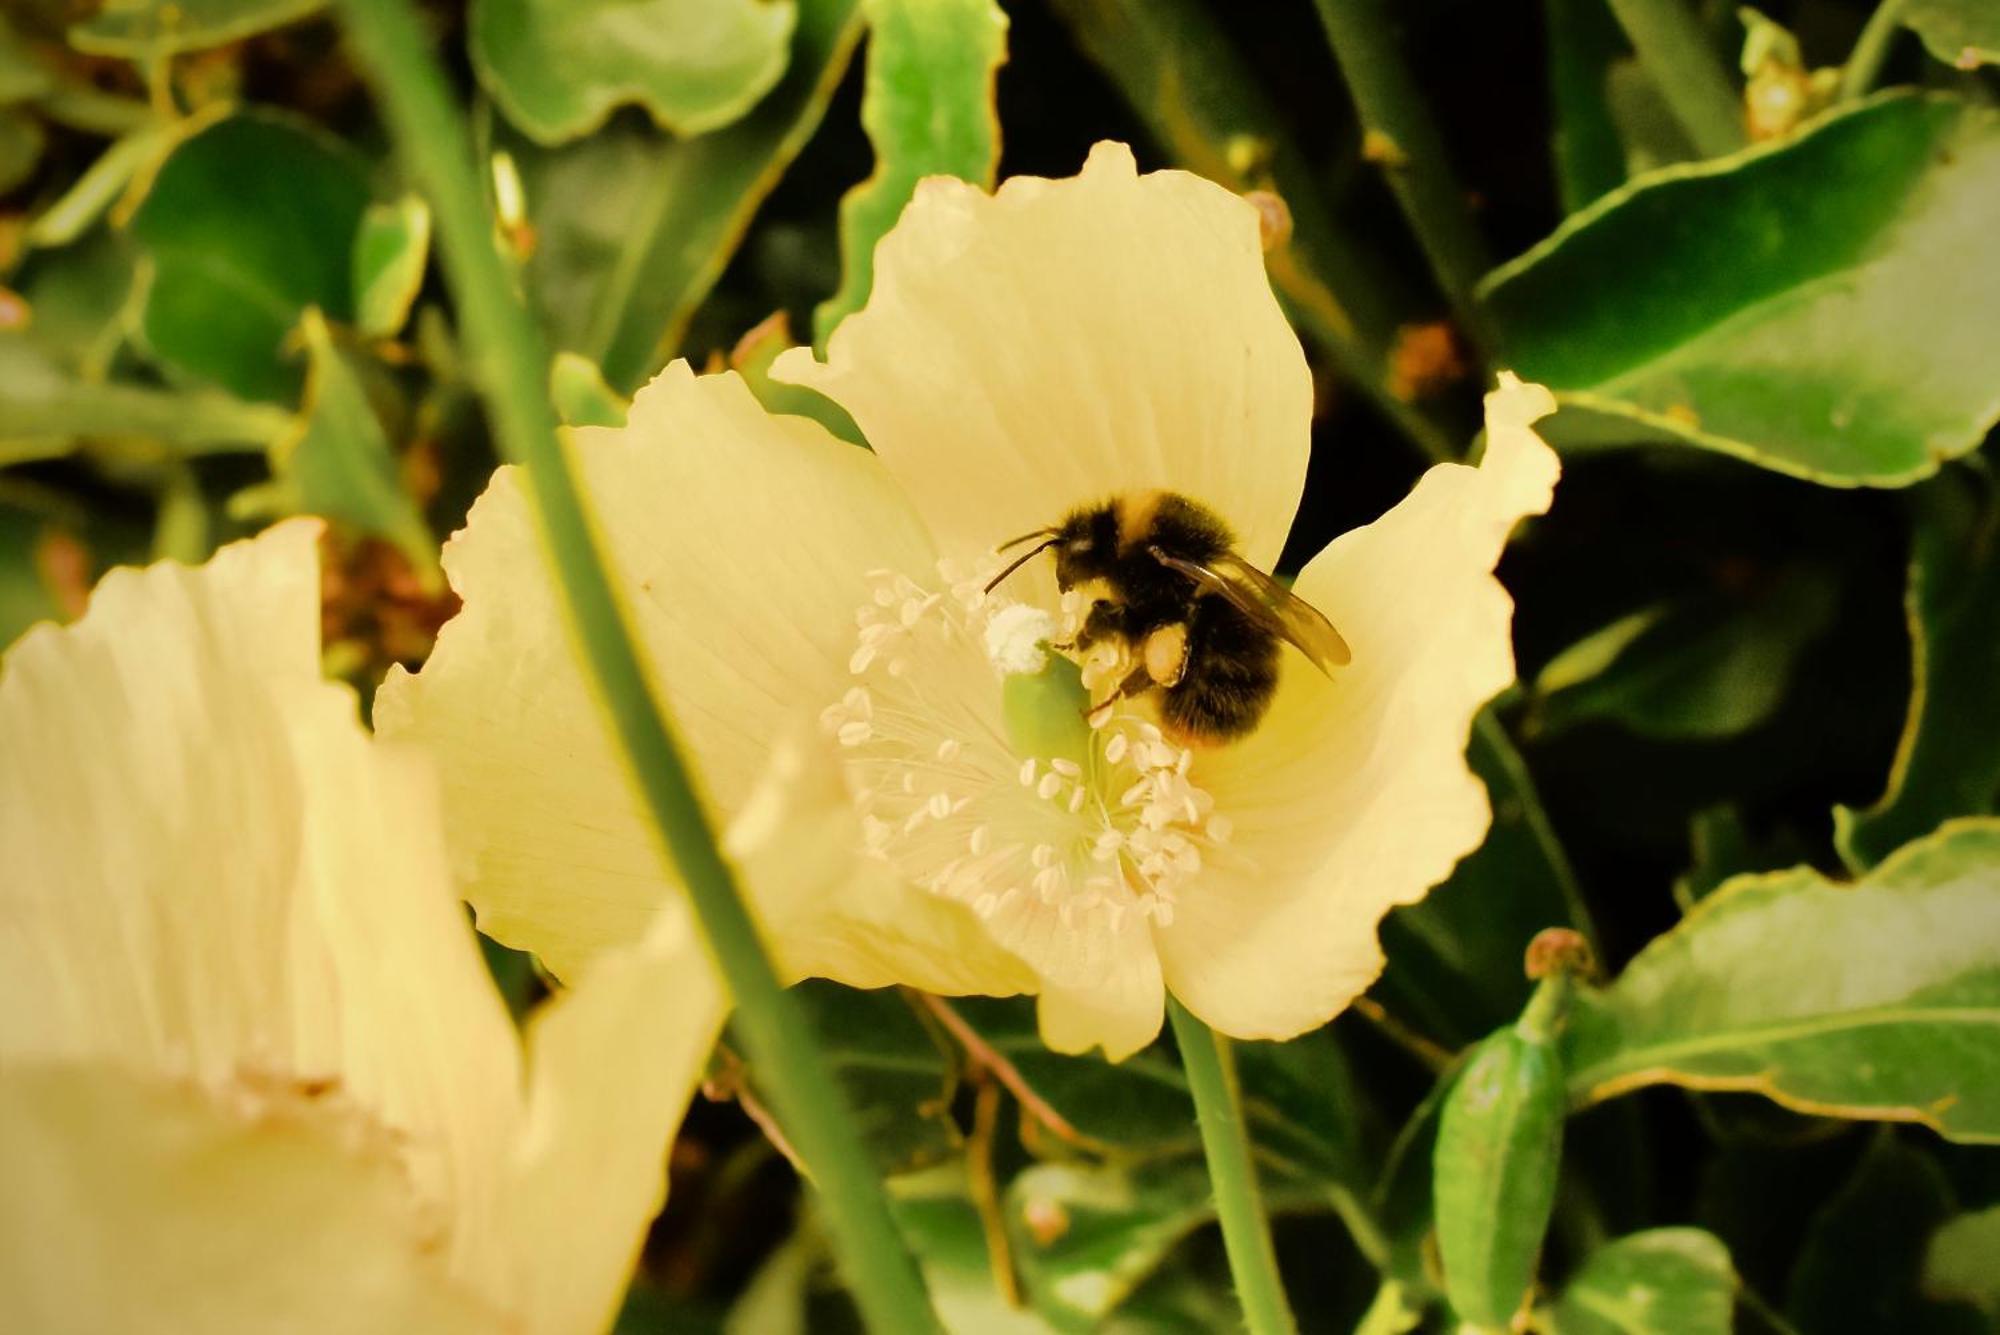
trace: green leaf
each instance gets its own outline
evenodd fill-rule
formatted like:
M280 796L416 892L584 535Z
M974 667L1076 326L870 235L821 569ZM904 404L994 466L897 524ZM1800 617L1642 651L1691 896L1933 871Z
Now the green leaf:
M694 135L729 124L747 112L782 75L795 14L792 0L473 0L467 41L479 80L512 122L540 143L558 143L601 127L616 106L640 104L662 128L681 134Z
M1149 1153L1195 1149L1200 1141L1183 1073L1168 1046L1159 1041L1115 1066L1097 1057L1072 1057L1050 1052L1040 1041L1032 999L953 998L948 1004L992 1051L1011 1064L1034 1093L1075 1132L1106 1147Z
M80 239L114 202L165 157L201 123L193 119L183 122L164 122L142 126L121 135L52 203L47 206L28 227L23 237L30 245L46 248L66 246Z
M992 0L861 0L870 33L861 117L877 158L873 174L841 200L840 221L843 273L840 289L815 311L815 342L822 349L836 324L867 303L876 244L893 226L922 176L949 175L990 187L1000 158L999 125L993 106L994 80L1005 55L1006 17Z
M1781 572L1760 588L1718 590L1652 606L1616 621L1560 653L1537 677L1532 689L1532 725L1548 735L1585 721L1613 721L1642 736L1665 740L1716 739L1747 731L1768 719L1783 703L1793 673L1808 649L1832 624L1838 596L1837 584L1816 570L1800 567Z
M1991 1320L2000 1321L2000 1205L1965 1214L1947 1221L1932 1234L1925 1250L1922 1274L1922 1292L1937 1301L1966 1303L1979 1308Z
M416 572L434 589L441 587L437 542L416 503L400 482L395 452L352 365L333 342L325 318L310 308L302 320L302 336L309 360L303 405L296 429L271 449L272 466L278 480L272 495L285 511L322 515L391 541L407 558Z
M263 449L279 438L292 424L290 415L270 405L245 402L215 390L176 391L125 384L84 381L60 367L48 354L17 335L0 335L0 462L14 462L27 457L52 457L67 452L79 438L130 438L150 441L184 454Z
M887 1183L896 1219L922 1270L928 1293L946 1330L973 1335L1044 1335L1053 1328L1038 1313L1010 1305L997 1283L985 1226L970 1194L965 1164L957 1161L920 1172L891 1177Z
M691 318L734 255L758 208L817 127L860 37L859 0L801 0L786 73L776 87L744 118L723 130L676 142L642 127L618 122L592 138L555 150L526 151L519 155L538 244L526 267L530 290L555 343L597 360L612 385L629 392L677 354Z
M166 161L130 227L150 258L152 270L140 319L143 338L155 357L173 367L214 381L248 399L285 400L296 391L300 372L283 358L284 343L307 307L319 307L330 318L344 320L352 315L351 254L368 195L364 165L346 147L284 119L261 113L230 117L189 138Z
M1834 810L1835 842L1849 865L1861 870L1950 816L1986 813L2000 795L2000 488L1990 473L1959 468L1913 492L1914 523L1906 605L1913 655L1913 688L1907 717L1883 798L1865 811L1839 806Z
M1666 169L1635 180L1564 223L1548 240L1488 276L1481 293L1515 370L1554 389L1565 410L1550 423L1553 440L1569 447L1667 441L1720 451L1781 472L1833 485L1904 485L1975 447L2000 415L2000 268L1990 263L1991 238L2000 227L2000 112L1940 96L1888 94L1827 116L1797 134L1706 163Z
M577 353L565 351L556 354L551 364L550 387L551 397L561 421L568 426L622 426L627 419L630 403L607 384L601 371L593 362Z
M742 376L756 398L769 413L810 417L837 437L854 444L866 444L859 427L841 406L816 390L772 379L769 370L779 354L793 345L788 318L782 310L749 330L731 351L730 367Z
M352 267L353 303L357 328L367 337L390 338L402 330L421 287L427 262L431 227L430 210L421 197L411 193L395 203L371 205L364 213L354 240Z
M1030 1122L1061 1121L1050 1133L1058 1140L1067 1136L1100 1153L1159 1156L1195 1151L1200 1144L1184 1073L1165 1039L1114 1065L1094 1056L1074 1057L1050 1052L1040 1041L1032 1000L964 997L944 1003L980 1044L1013 1068L1044 1110L1026 1110ZM1367 1115L1333 1033L1322 1029L1286 1043L1243 1041L1234 1045L1251 1137L1273 1180L1295 1183L1315 1194L1321 1205L1351 1216L1365 1190Z
M1652 1083L1759 1093L1798 1110L1834 1116L1920 1121L1959 1141L2000 1142L2000 820L1969 818L1905 847L1857 884L1837 884L1809 868L1731 880L1640 953L1611 987L1579 997L1563 1046L1572 1102L1588 1103Z
M1570 1280L1539 1326L1551 1335L1729 1335L1738 1280L1726 1247L1711 1234L1696 1228L1659 1228L1619 1238L1595 1250Z
M947 1158L958 1150L963 1140L949 1113L957 1081L956 1059L898 989L859 990L810 979L792 990L805 1008L837 1081L841 1084L877 1165L884 1174L909 1172Z
M1038 1309L1053 1316L1060 1329L1088 1329L1110 1313L1157 1269L1182 1239L1215 1217L1211 1190L1200 1159L1178 1159L1134 1169L1076 1164L1041 1164L1019 1173L1007 1190L1006 1213L1022 1275Z
M223 45L296 20L323 8L327 0L105 0L90 19L69 29L69 40L80 50L97 54L140 58Z
M1738 809L1726 804L1697 811L1690 821L1691 866L1674 884L1674 898L1685 912L1735 876L1757 872L1774 871L1802 863L1809 856L1799 840L1782 835L1766 842L1753 839Z
M1787 1304L1790 1318L1811 1335L1980 1335L1986 1324L1974 1311L1927 1302L1920 1288L1928 1239L1956 1210L1949 1185L1932 1157L1885 1132L1873 1143L1848 1182L1811 1221L1793 1270Z
M1416 904L1393 911L1380 929L1388 966L1371 992L1393 1013L1441 1042L1457 1047L1477 1039L1519 1013L1532 988L1523 970L1523 952L1539 929L1569 925L1589 934L1589 924L1569 864L1544 813L1527 767L1491 710L1475 720L1467 761L1485 784L1495 814L1484 844L1460 862L1450 878Z
M2000 64L2000 9L1987 0L1905 0L1901 15L1903 23L1917 32L1934 57L1959 69L1971 70L1982 64Z
M1608 76L1613 60L1627 48L1622 33L1603 0L1543 0L1544 22L1548 55L1552 131L1551 150L1564 213L1577 211L1626 180L1625 153L1609 109Z
M29 111L0 106L0 196L10 192L30 177L39 165L45 142L45 136L39 119Z

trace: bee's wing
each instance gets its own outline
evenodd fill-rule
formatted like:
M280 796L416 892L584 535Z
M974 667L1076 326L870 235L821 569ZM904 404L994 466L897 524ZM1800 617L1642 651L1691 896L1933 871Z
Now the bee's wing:
M1193 579L1202 589L1220 595L1263 628L1297 646L1324 674L1351 661L1351 652L1345 640L1323 614L1268 575L1255 568L1233 553L1225 553L1205 565L1172 557L1153 546L1149 552L1164 565Z

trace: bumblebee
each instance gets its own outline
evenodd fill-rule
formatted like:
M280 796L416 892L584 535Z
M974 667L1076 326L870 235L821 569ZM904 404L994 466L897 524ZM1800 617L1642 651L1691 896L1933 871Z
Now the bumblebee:
M1291 643L1325 674L1351 660L1346 641L1321 613L1235 553L1232 531L1215 512L1176 492L1134 492L1073 511L1056 526L1032 531L1001 545L1000 552L1040 539L986 584L989 592L1041 551L1054 550L1056 582L1064 592L1086 583L1099 589L1075 642L1062 648L1086 649L1108 638L1123 644L1137 664L1094 711L1158 688L1163 729L1185 744L1215 744L1239 738L1256 726L1276 694L1281 640Z

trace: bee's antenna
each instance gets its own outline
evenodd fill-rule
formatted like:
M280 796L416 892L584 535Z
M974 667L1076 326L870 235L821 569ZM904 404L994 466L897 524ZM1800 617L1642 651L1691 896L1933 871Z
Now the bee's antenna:
M1058 538L1051 534L1046 539L1017 558L985 585L983 592L989 593L1016 570L1040 553L1057 544ZM1049 532L1047 530L1039 530L1005 544L997 550L1004 550L1021 542Z
M996 553L1005 551L1031 539L1038 537L1046 537L1054 535L1054 530L1047 527L1042 527L1000 544L993 549Z

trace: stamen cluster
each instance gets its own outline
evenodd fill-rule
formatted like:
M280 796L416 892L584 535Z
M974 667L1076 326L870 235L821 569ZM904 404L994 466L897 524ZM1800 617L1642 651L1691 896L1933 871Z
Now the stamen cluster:
M1071 755L1022 755L1013 746L1001 704L1004 675L1041 660L1008 641L1016 627L1040 625L1073 635L1079 609L1067 598L1061 616L1025 615L1022 603L982 591L983 580L939 563L940 586L930 589L898 571L871 571L869 597L856 611L857 641L848 665L857 682L821 714L822 727L842 747L868 855L890 862L919 886L970 906L1003 939L1064 931L1063 948L1034 952L1070 963L1053 980L1086 985L1103 966L1102 932L1118 933L1134 912L1168 925L1180 890L1202 869L1204 851L1228 840L1230 824L1190 774L1195 755L1166 738L1156 724L1129 705L1076 730L1079 748ZM1086 680L1103 677L1102 664L1086 665Z

